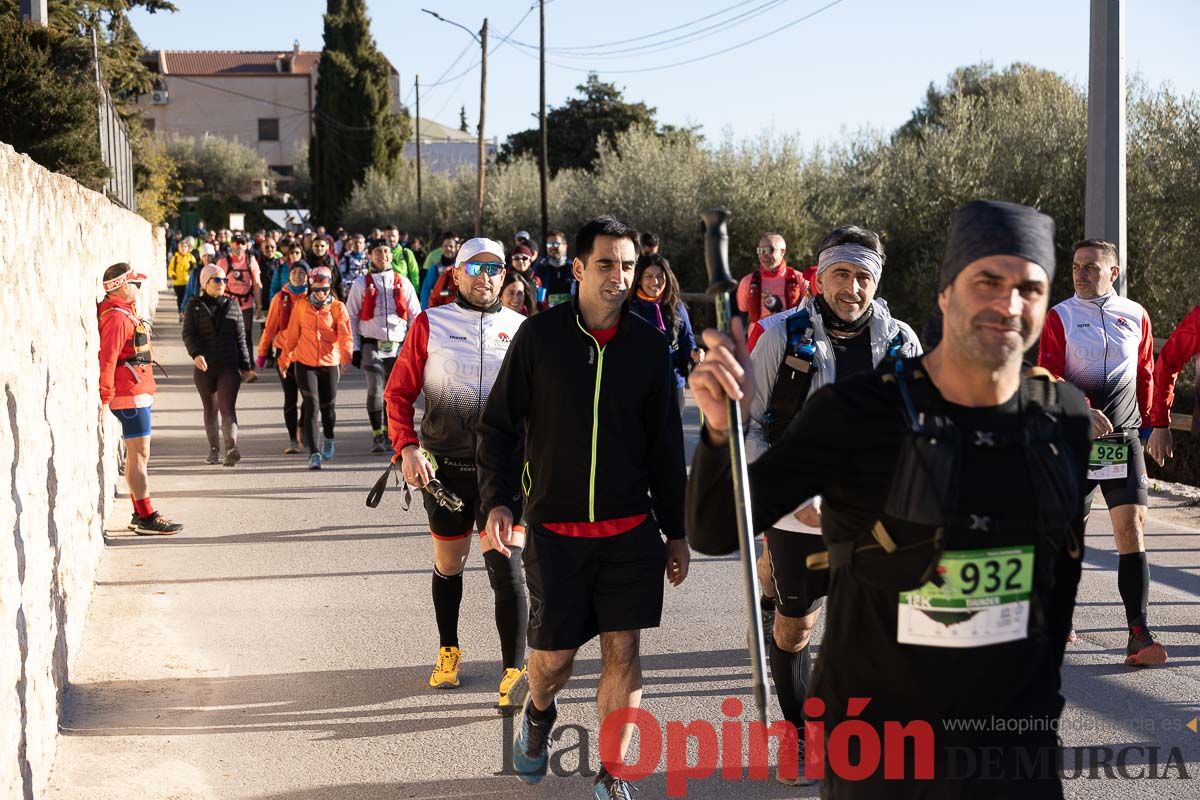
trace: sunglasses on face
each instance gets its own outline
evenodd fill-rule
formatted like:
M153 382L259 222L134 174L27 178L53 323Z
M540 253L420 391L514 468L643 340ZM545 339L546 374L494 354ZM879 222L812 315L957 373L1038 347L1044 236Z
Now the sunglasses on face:
M763 255L770 254L781 248L767 247L757 247L756 251L758 255Z
M467 275L471 277L478 277L483 271L490 277L495 277L499 275L504 271L505 267L502 263L492 262L467 261L463 265L464 270Z
M310 292L317 293L322 293L329 292L332 288L328 286L314 286L310 288Z
M222 277L213 277L208 280L211 282L219 284L223 284L227 283L228 278Z
M527 262L531 260L530 257L522 255L517 256L513 256L513 262Z
M549 241L546 246L549 248L560 248L564 246L564 243L555 241Z

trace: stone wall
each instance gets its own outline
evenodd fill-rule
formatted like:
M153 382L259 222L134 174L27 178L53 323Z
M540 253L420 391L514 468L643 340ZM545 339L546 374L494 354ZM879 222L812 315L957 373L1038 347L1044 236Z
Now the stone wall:
M80 643L95 573L103 547L103 520L113 508L118 430L112 415L102 414L98 396L98 339L96 304L102 295L101 274L108 265L124 260L150 276L140 307L152 314L166 281L163 231L64 176L47 170L0 142L0 371L6 415L0 425L0 466L10 487L0 499L0 646L0 798L38 797L52 768L60 701L73 655Z

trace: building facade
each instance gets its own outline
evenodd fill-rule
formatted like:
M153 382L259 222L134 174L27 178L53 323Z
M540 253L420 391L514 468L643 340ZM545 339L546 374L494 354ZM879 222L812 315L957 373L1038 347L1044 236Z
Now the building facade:
M164 134L172 133L199 139L207 135L220 136L254 148L267 161L280 187L285 189L312 136L319 51L302 51L297 41L291 51L188 51L162 50L146 51L142 59L155 75L155 91L138 99L143 121L148 129ZM401 111L399 72L391 66L391 90L393 111Z

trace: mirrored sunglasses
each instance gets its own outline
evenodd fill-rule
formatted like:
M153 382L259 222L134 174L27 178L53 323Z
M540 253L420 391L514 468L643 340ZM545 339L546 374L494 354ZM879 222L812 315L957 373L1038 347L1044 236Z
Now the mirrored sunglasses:
M502 263L494 262L488 262L468 261L463 264L464 272L471 277L475 277L479 276L481 272L485 272L490 277L496 277L504 272L505 267Z

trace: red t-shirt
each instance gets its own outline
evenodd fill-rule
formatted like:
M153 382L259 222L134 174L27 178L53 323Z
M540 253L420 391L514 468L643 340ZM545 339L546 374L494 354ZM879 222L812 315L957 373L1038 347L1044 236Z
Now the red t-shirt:
M600 538L618 535L629 531L639 525L647 518L646 513L627 517L593 522L572 522L546 523L543 527L557 534L574 537L587 538ZM589 332L601 348L605 347L616 334L618 325L603 329L589 329Z

